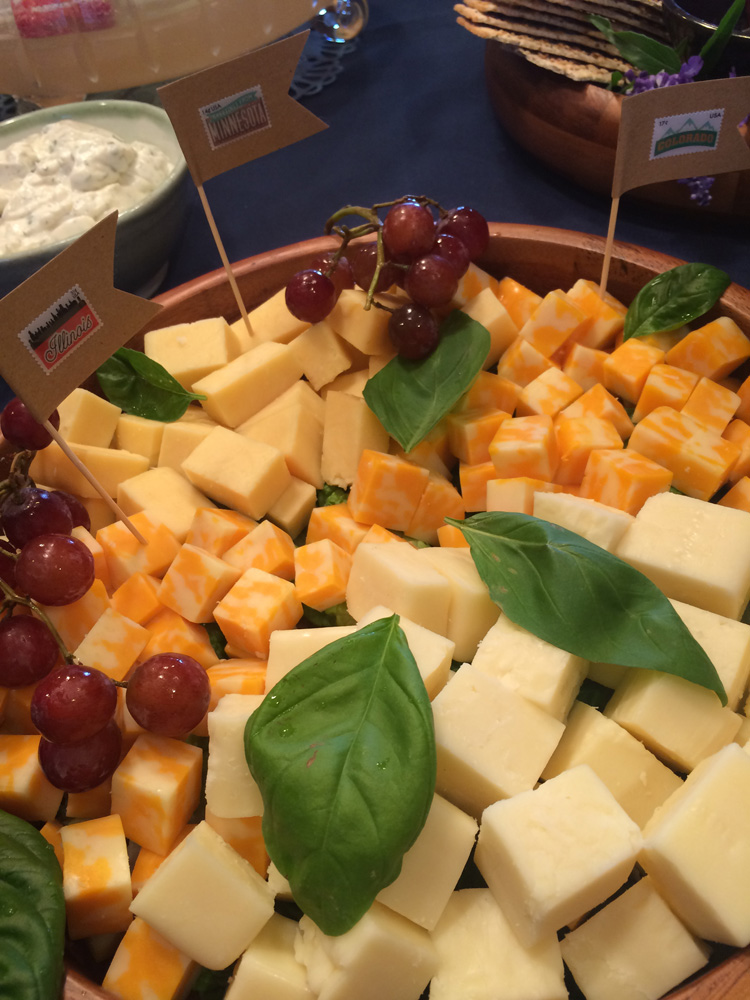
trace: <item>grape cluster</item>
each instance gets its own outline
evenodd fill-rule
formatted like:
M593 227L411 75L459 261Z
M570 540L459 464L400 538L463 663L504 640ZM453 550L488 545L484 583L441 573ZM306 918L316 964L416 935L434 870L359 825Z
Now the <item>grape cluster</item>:
M128 682L116 682L100 670L82 664L66 649L44 608L65 606L81 598L94 582L95 568L91 550L70 532L78 525L90 530L90 517L79 499L61 490L46 490L35 485L27 473L35 451L53 440L19 399L13 399L0 414L0 430L12 456L5 479L0 485L0 614L0 685L7 687L34 685L30 709L32 722L40 734L39 761L49 782L67 792L83 792L107 780L118 766L122 753L122 734L115 717L118 705L117 686L126 687L126 704L138 726L161 735L184 737L201 721L209 705L210 687L205 670L191 657L168 653L156 654L136 667ZM60 426L56 412L49 420L53 427Z
M419 360L429 355L439 343L440 329L436 312L447 306L455 296L459 282L471 263L483 254L489 241L489 227L483 216L473 208L463 206L447 211L428 198L407 196L396 201L365 208L350 206L337 212L327 223L326 231L342 238L339 249L310 262L309 267L293 275L285 289L286 304L292 314L304 322L317 323L332 311L342 290L357 285L368 293L366 309L373 305L391 312L388 327L391 339L399 355L410 360ZM411 301L391 308L372 298L378 293L386 291L395 285L403 289ZM338 224L338 220L348 215L359 215L367 221L353 229ZM363 243L360 238L374 234L377 238ZM382 222L376 212L388 208Z

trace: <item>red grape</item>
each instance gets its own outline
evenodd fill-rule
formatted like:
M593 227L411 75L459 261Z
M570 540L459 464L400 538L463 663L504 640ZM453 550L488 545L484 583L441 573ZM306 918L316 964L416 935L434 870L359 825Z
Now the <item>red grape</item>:
M375 271L377 262L377 245L373 242L350 247L350 260L356 284L365 291L369 291ZM381 269L375 292L385 292L393 285L399 283L402 270L387 261Z
M438 322L429 310L424 307L413 304L406 304L393 312L389 320L389 335L400 356L410 360L419 360L429 355L438 344L440 335Z
M122 734L117 724L113 718L98 733L86 740L72 745L56 743L41 738L38 754L40 765L46 777L55 787L73 793L86 791L102 783L113 774L120 761L122 746Z
M18 615L0 620L0 685L7 687L19 687L29 685L45 677L54 667L59 654L58 646L46 624L39 619L28 615Z
M91 524L90 514L87 509L79 498L67 492L60 490L55 490L51 492L56 496L62 498L68 507L72 518L73 527L81 526L90 532Z
M69 507L62 497L46 490L30 486L27 486L10 494L0 507L0 516L5 533L9 541L18 548L22 548L29 540L41 534L69 534L73 527L73 520Z
M31 539L20 551L16 565L16 582L20 591L42 604L57 606L71 603L84 595L94 581L94 559L88 548L80 540L61 534L47 534Z
M458 287L458 279L452 265L445 259L435 254L428 254L414 262L407 271L404 286L407 293L416 304L430 308L446 305L454 296Z
M52 441L52 437L46 429L33 417L24 404L18 397L14 397L5 407L0 415L0 428L6 440L21 450L37 450L45 448ZM49 421L56 430L59 426L59 415L56 410L49 416Z
M330 313L336 303L337 295L336 288L331 278L314 269L307 269L295 273L290 279L286 287L285 298L288 309L295 317L305 322L314 323L321 321Z
M432 248L432 252L448 261L454 268L459 279L465 274L470 263L470 256L465 244L457 237L447 233L439 233Z
M148 658L136 668L128 681L126 705L137 724L146 730L164 736L181 737L186 735L201 722L208 708L210 700L210 684L204 668L194 659L186 655L162 653Z
M114 715L117 704L117 689L113 681L101 671L76 664L67 664L43 678L37 685L32 696L30 709L32 722L45 739L55 743L74 744L90 738L103 729Z
M345 289L354 287L354 278L350 261L346 256L341 256L329 276L335 287L337 296ZM335 254L333 250L329 252L318 255L310 261L309 267L322 273L327 274L332 265Z
M413 201L405 201L390 208L383 222L383 240L386 248L391 256L396 257L404 256L413 259L428 253L432 246L435 238L435 221L430 209Z
M471 260L475 260L486 250L489 240L489 229L485 218L476 210L462 205L450 211L440 222L438 226L439 232L456 236L467 246Z

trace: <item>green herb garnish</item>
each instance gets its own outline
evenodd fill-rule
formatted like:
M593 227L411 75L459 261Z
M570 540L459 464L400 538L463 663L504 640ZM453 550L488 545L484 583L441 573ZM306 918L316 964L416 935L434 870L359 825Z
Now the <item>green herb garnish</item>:
M724 271L710 265L697 263L689 263L677 266L658 275L641 288L629 308L625 318L624 339L675 330L706 313L719 299L732 281Z
M642 33L630 31L614 31L608 18L598 15L589 15L588 19L620 53L625 60L645 72L655 74L665 70L673 74L678 73L682 63L681 55L674 49Z
M348 498L349 490L325 482L324 486L316 491L316 506L320 507L324 506L341 504L346 502Z
M263 834L269 854L281 873L289 880L296 904L328 935L340 935L352 927L372 904L378 892L398 876L403 855L419 834L431 805L435 786L436 756L431 708L425 687L396 615L376 622L330 644L301 663L277 683L249 719L245 732L245 753L264 800Z
M703 69L704 73L710 72L719 60L746 6L746 0L734 0L701 50L700 55L703 62Z
M725 705L728 699L714 666L662 592L647 577L622 560L571 531L529 515L500 512L482 512L464 521L445 519L460 528L469 543L472 558L492 597L510 620L557 647L594 662L607 662L629 667L648 668L676 675L714 691Z
M342 602L323 611L319 611L303 604L303 617L314 626L319 627L332 627L350 626L356 624L355 619L349 614L346 602Z
M98 380L108 400L127 413L149 419L170 422L177 420L184 414L191 402L201 400L207 397L188 392L158 363L141 352L122 347L97 369Z

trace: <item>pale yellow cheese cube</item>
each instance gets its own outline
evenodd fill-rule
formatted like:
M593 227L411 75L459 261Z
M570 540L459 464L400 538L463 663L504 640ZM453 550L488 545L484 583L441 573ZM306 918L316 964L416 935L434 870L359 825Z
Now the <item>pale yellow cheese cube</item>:
M323 478L321 474L321 460L323 436L323 426L315 419L311 419L310 412L304 404L291 404L273 412L263 420L255 418L249 423L238 427L238 432L251 440L265 443L277 449L282 453L291 475L303 480L318 488L323 487Z
M313 1000L315 995L308 989L305 968L295 957L294 946L298 927L295 921L275 912L243 954L234 972L224 1000Z
M300 364L289 347L279 343L267 342L239 356L229 363L194 383L193 392L206 396L202 403L205 410L215 421L234 429L269 403L300 378L302 372Z
M290 406L302 406L309 414L313 418L322 424L324 417L325 404L323 399L319 396L307 381L300 379L293 383L276 397L241 424L236 429L243 432L254 423L265 419L278 411Z
M302 367L305 377L316 391L350 368L352 363L352 354L345 342L335 334L328 322L324 320L315 324L298 335L292 343L292 347Z
M121 412L121 408L89 390L77 387L63 400L59 403L57 408L60 419L59 433L67 443L87 444L106 448L111 444Z
M63 792L51 784L42 770L38 758L40 735L0 733L0 808L30 822L54 820L61 803Z
M266 516L274 523L295 538L303 531L317 502L317 495L316 488L311 484L292 476L289 484L280 496L270 507Z
M652 878L657 889L680 919L699 937L740 947L750 944L750 896L747 891L750 875L750 841L746 833L750 827L750 756L733 743L698 765L685 782L655 813L644 829L644 847L638 860Z
M589 766L580 765L532 789L491 805L483 812L475 856L476 864L521 941L530 946L582 916L611 895L625 882L633 867L642 844L641 831L614 799L611 793Z
M265 686L266 694L284 676L299 664L331 643L352 634L356 631L356 626L327 626L304 629L276 629L270 637Z
M271 341L286 344L311 325L307 321L300 320L289 311L285 299L285 288L282 288L252 310L248 314L254 340L256 344Z
M222 317L210 317L196 321L179 324L157 330L148 331L144 336L144 352L146 356L159 363L187 390L198 380L230 362L236 355L235 339L230 336L227 323Z
M346 392L351 395L362 396L365 387L369 378L369 366L363 368L359 364L354 371L346 372L341 374L319 390L320 395L323 401L325 401L329 392L334 391Z
M205 792L207 808L216 816L224 818L263 816L263 802L260 791L247 765L244 746L244 732L247 721L263 700L263 695L226 694L219 701L215 709L208 713L209 750Z
M500 357L518 335L518 329L507 310L490 287L486 287L461 307L461 311L484 326L490 334L491 340L491 346L483 366L486 370L496 364Z
M239 578L241 571L220 558L185 542L163 577L157 595L160 602L178 613L190 622L203 623L212 621L215 606Z
M750 625L677 601L671 601L673 606L695 640L700 644L715 667L725 689L729 708L737 709L746 691L750 674Z
M321 463L321 473L325 482L342 487L350 487L355 480L361 455L366 450L388 452L389 435L373 412L369 408L361 395L331 390L326 394Z
M257 345L249 320L245 320L244 316L240 316L240 318L229 324L229 339L236 356L248 350Z
M112 449L105 446L69 443L70 450L99 483L106 495L115 498L122 482L147 470L150 464L145 456L128 451ZM32 477L50 487L61 489L81 497L100 497L100 493L72 462L55 440L37 453L30 470Z
M158 461L164 428L168 425L161 421L145 418L131 414L124 413L119 416L113 444L117 448L145 456L150 466L156 465Z
M129 909L132 898L131 876L125 835L120 817L115 814L64 826L60 832L63 851L63 890L65 898L68 934L74 940L92 935L126 930L132 919Z
M75 654L79 662L99 670L115 681L122 681L138 659L149 639L149 633L147 629L126 617L110 606L103 613L76 649Z
M367 355L385 354L392 345L388 333L388 322L390 318L390 312L373 306L365 311L366 293L359 288L343 289L327 320L330 328L341 338L359 351ZM376 298L390 306L400 303L392 295L380 295Z
M165 466L151 469L121 483L117 493L117 501L125 513L130 516L142 510L156 521L167 526L179 542L184 542L197 510L202 507L214 507L213 503L180 473L169 467Z
M534 516L575 532L594 544L613 552L634 520L634 516L629 513L588 498L580 497L571 494L542 491L535 491L532 512Z
M209 418L203 420L178 421L165 425L163 433L158 457L154 465L168 467L182 474L182 463L188 456L208 435L217 424Z
M183 472L194 486L213 499L257 520L264 516L272 504L279 498L291 481L291 477L281 452L270 445L252 440L224 427L217 426L211 432L182 463Z
M431 701L445 685L450 677L450 669L455 652L455 645L454 641L419 625L404 616L399 615L399 625L404 633L410 650L414 658ZM360 628L379 619L392 616L394 612L389 608L381 605L372 608L357 621Z
M104 989L125 1000L181 1000L185 995L197 971L196 963L178 950L140 918L134 918L129 926L112 958L102 983Z
M265 880L203 820L165 860L140 891L131 905L131 909L174 945L199 964L211 969L225 969L241 955L273 914L273 897Z

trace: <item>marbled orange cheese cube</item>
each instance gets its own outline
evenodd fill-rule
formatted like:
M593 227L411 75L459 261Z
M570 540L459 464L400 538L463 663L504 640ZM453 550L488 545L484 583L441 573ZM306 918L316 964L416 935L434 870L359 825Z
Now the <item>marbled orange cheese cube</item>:
M662 350L643 343L639 338L632 337L614 350L605 361L603 365L603 383L605 388L613 394L634 404L637 402L650 371L654 366L664 360L665 355Z
M415 447L408 452L404 452L399 443L392 439L389 453L441 475L449 476L449 471L455 464L455 458L449 443L448 424L445 418L439 422Z
M513 478L525 476L549 482L553 481L558 462L558 458L553 421L551 417L544 415L536 415L511 418L502 424L490 445L491 459L496 471L496 478Z
M453 455L465 464L478 464L489 460L489 444L501 423L510 417L511 413L500 410L462 410L464 411L449 414L446 420L448 432L448 442Z
M484 289L489 288L496 296L499 288L498 280L472 262L459 281L458 287L452 301L453 305L460 308L476 296Z
M578 334L590 325L590 321L586 313L577 305L560 289L555 289L544 296L542 301L529 319L519 328L519 335L535 347L545 358L549 358L568 341L576 339Z
M251 568L259 569L290 581L294 577L295 554L294 541L288 533L266 519L252 529L247 535L226 551L223 558L229 564L237 569L239 573Z
M534 493L549 488L550 484L540 480L528 477L515 477L513 478L498 478L490 480L487 485L487 511L497 511L516 512L528 514L533 514Z
M38 750L41 737L37 735L0 734L0 808L30 822L54 820L62 800L62 791L54 787L45 776L38 761Z
M44 609L68 649L75 649L111 603L105 585L101 580L95 579L87 592L78 600L63 606L45 606Z
M257 525L256 521L236 511L229 509L204 507L197 510L185 541L216 556L221 556Z
M600 449L591 452L581 484L580 495L626 512L635 515L650 496L668 490L672 481L672 472L629 447L623 450Z
M306 543L317 541L323 538L329 538L348 552L353 553L368 531L370 525L356 521L352 515L348 503L341 503L314 508L310 515L306 536Z
M204 550L185 543L180 549L164 576L159 589L158 596L163 605L172 609L190 622L197 623L212 621L214 607L241 575L241 571L227 561Z
M160 854L146 847L140 847L138 854L132 868L131 881L134 898L145 883L154 873L172 850L179 845L196 825L188 823L184 826L175 839L167 854Z
M437 544L437 530L444 522L446 517L461 519L465 518L466 509L462 496L447 478L430 473L428 481L416 510L404 533L410 538L414 538L432 545Z
M498 473L493 462L489 461L475 465L459 464L459 482L462 499L467 513L486 510L487 488L488 481L497 477Z
M161 582L158 578L138 571L122 583L113 593L111 599L111 607L124 616L140 625L146 625L164 606L158 597L158 593Z
M744 361L750 358L750 341L735 322L728 317L720 317L689 333L668 352L666 358L667 363L715 380L720 380L727 376Z
M62 840L60 832L62 828L62 823L55 819L46 821L39 830L41 834L53 848L55 856L61 868L63 864L63 855Z
M529 319L542 302L542 297L525 286L507 276L500 280L496 293L499 300L503 304L518 328L522 327Z
M717 503L720 505L750 512L750 478L746 474L736 482L721 498Z
M181 1000L185 997L198 969L198 965L140 918L135 918L129 926L112 959L103 981L103 988L122 1000Z
M740 403L735 415L746 422L750 423L750 376L747 376L735 390L740 398Z
M451 547L468 548L469 544L460 529L453 525L445 524L437 529L438 543L441 547Z
M165 608L148 622L149 637L140 659L144 660L158 653L167 652L183 654L193 657L205 668L215 664L219 658L213 648L206 631L201 625L189 622L176 612L169 608Z
M264 694L265 688L267 661L255 658L233 656L226 660L222 660L206 670L210 685L210 700L208 712L213 711L221 698L226 694ZM195 735L208 736L207 715L194 730Z
M497 371L498 375L522 387L526 385L543 372L552 366L552 362L527 340L520 335L508 348L498 362Z
M161 577L171 563L180 547L180 543L171 530L143 511L129 517L132 523L146 540L146 545L140 544L122 521L116 521L97 532L97 540L103 548L109 568L112 586L116 588L135 572L142 572Z
M149 632L142 626L132 621L110 607L105 610L75 651L75 655L81 663L100 670L116 681L123 680L146 646L149 639Z
M200 748L182 741L149 733L138 737L112 776L112 812L120 816L126 837L162 856L167 854L198 804L200 797L203 754Z
M603 375L603 363L609 355L604 351L587 346L580 343L574 343L571 347L564 361L563 370L568 376L576 381L584 391L601 382Z
M305 605L319 611L324 611L344 601L346 597L346 588L351 568L352 556L329 539L324 539L317 542L303 545L297 548L294 553L294 570L295 586L299 600Z
M567 292L567 297L580 308L590 320L576 339L580 344L596 349L608 346L623 329L627 307L608 292L601 296L599 284L587 279L578 279Z
M729 474L729 482L733 484L750 474L750 425L742 420L736 419L731 421L722 436L727 440L733 442L739 449L739 455Z
M218 817L207 808L205 815L206 822L242 857L251 864L262 877L266 877L270 861L262 834L262 816L244 817Z
M357 473L348 498L348 506L355 520L369 524L377 523L386 528L404 531L413 517L429 477L428 470L395 456L366 449L362 454L357 469Z
M11 688L2 688L3 714L3 732L8 734L27 735L38 735L38 731L32 722L30 713L31 701L38 681L28 685Z
M649 372L633 412L633 421L638 422L657 407L667 405L679 410L684 406L697 383L699 378L695 373L666 364L657 363Z
M739 395L709 378L702 377L696 385L687 401L682 408L682 413L691 417L701 423L708 429L723 435L741 402Z
M519 385L507 378L491 372L481 371L477 375L472 384L456 404L453 409L452 413L462 413L466 411L504 411L513 414L518 399Z
M573 418L560 418L555 424L555 431L559 462L555 477L557 483L565 485L581 483L588 459L592 451L599 448L618 449L623 448L623 442L611 421L592 416Z
M362 542L366 544L372 543L381 544L391 542L397 542L409 544L406 538L387 529L377 524L373 524L369 529Z
M553 367L542 373L520 390L516 416L548 415L553 418L583 393L582 388L576 381L559 369Z
M258 569L248 569L239 579L216 607L214 617L229 642L252 656L267 657L271 633L276 629L293 628L302 616L302 607L293 583Z
M80 541L89 549L94 561L94 566L95 578L101 580L109 592L111 588L111 583L109 567L102 546L92 534L89 530L82 526L76 526L71 530L71 535Z
M623 440L629 437L633 429L633 424L621 402L617 399L600 383L585 392L560 413L560 417L571 418L592 415L612 422Z
M637 424L627 446L672 471L674 487L692 497L706 501L727 481L741 450L737 445L710 431L694 419L668 407L658 407Z
M113 815L64 826L61 831L63 850L63 883L69 936L74 940L97 934L112 933L125 930L133 919L129 909L132 899L131 879L125 832L119 815Z
M98 818L108 815L111 810L111 778L93 788L83 792L67 793L65 808L65 814L66 820L85 820Z

